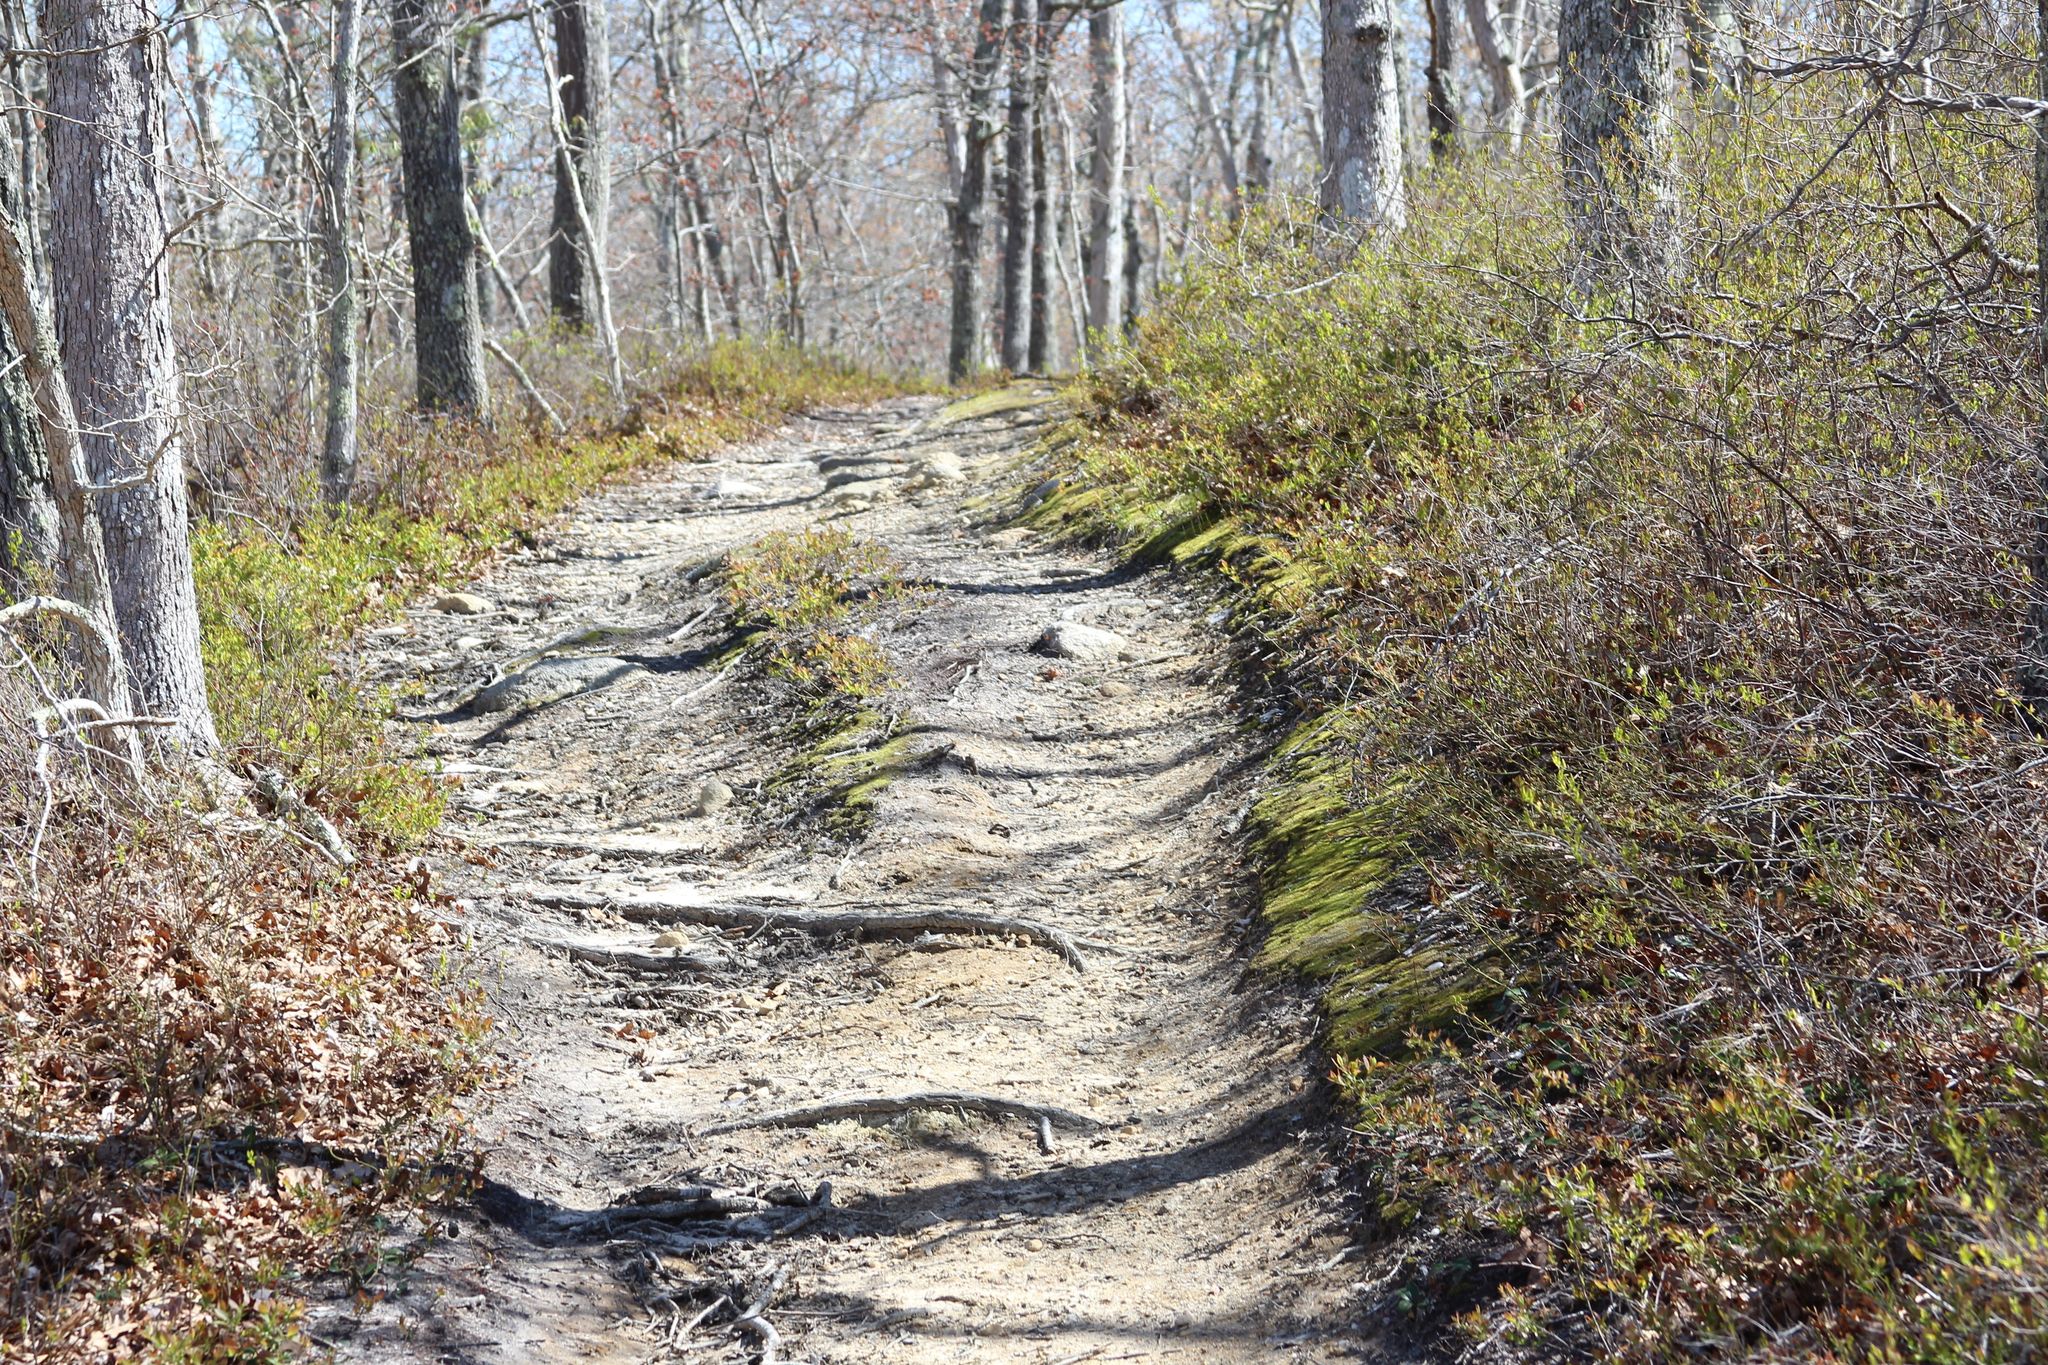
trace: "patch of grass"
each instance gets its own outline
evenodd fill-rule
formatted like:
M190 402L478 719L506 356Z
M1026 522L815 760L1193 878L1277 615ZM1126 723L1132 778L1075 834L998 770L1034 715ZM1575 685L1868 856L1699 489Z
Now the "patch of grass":
M1114 535L1145 557L1206 567L1237 585L1235 618L1305 716L1255 814L1265 882L1263 961L1320 982L1365 1181L1416 1313L1456 1313L1485 1358L2019 1360L2048 1321L2047 1085L2048 944L2036 870L2048 788L2028 778L2042 754L2010 694L2032 493L2022 473L2041 414L2024 330L1988 320L2031 315L2023 281L1992 278L1970 316L1945 309L1942 275L1896 232L1895 145L1822 141L1767 167L1694 146L1694 231L1724 245L1655 320L1585 305L1568 280L1555 178L1532 167L1461 166L1421 182L1409 234L1335 272L1308 219L1254 221L1162 301L1131 348L1081 389L1057 489L1028 515L1043 528ZM1908 162L1992 221L2024 221L2030 201L2023 160L1953 128L1914 137ZM1823 282L1883 278L1900 329L1872 332L1864 302ZM1787 94L1786 145L1816 137L1800 94Z
M835 528L814 527L798 532L774 532L730 554L725 567L725 593L739 628L761 631L767 645L769 670L814 707L863 702L889 689L896 679L885 650L861 629L874 625L887 605L905 600L910 593L893 558L883 548Z

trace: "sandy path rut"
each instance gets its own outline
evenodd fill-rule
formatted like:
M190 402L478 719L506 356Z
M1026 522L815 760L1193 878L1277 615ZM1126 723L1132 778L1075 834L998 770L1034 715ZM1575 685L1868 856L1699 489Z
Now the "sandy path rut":
M1249 797L1250 746L1228 710L1222 639L1176 587L1005 531L980 498L1017 485L1042 409L941 423L937 403L920 400L796 421L767 439L591 500L546 548L515 558L477 589L496 609L477 617L422 611L367 646L372 674L424 681L416 723L462 784L451 825L467 851L440 867L465 906L515 1081L478 1116L491 1184L446 1236L424 1238L399 1291L371 1308L323 1308L314 1329L347 1359L466 1361L750 1360L875 1361L1318 1361L1357 1351L1344 1326L1352 1293L1302 1007L1246 985L1236 945L1249 901L1232 839ZM879 635L904 682L865 744L896 740L904 769L879 797L867 838L838 842L772 784L797 752L789 701L717 659L730 629L694 565L767 532L825 522L885 545L930 591ZM874 937L636 922L607 907L651 895L709 905L871 912L937 907L1033 919L1079 938L1085 971L1025 939L944 934ZM704 1129L829 1099L957 1090L1077 1112L1096 1126L1042 1135L1034 1121L933 1107L898 1119L705 1134ZM531 709L476 717L456 708L494 664L597 622L615 629L565 653L603 657L593 690ZM577 1216L649 1186L708 1186L746 1196L726 1217ZM1029 652L1040 629L1063 618L1118 631L1128 656L1091 665ZM716 777L736 793L730 806L698 815L703 781Z

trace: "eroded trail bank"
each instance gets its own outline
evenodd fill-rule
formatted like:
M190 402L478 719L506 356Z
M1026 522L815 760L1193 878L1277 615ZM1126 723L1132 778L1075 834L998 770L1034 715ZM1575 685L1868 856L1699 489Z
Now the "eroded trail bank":
M595 499L553 540L474 588L479 615L425 608L369 647L368 667L424 687L411 719L462 786L441 868L473 935L513 1081L478 1117L489 1185L419 1252L402 1292L372 1307L323 1309L315 1333L362 1360L1263 1361L1347 1356L1352 1285L1302 1008L1246 984L1236 947L1250 903L1232 839L1248 803L1252 751L1229 711L1222 638L1170 583L1037 543L998 516L1044 411L985 402L980 417L919 400L802 420L760 442ZM823 523L884 546L918 590L874 632L900 683L820 761L805 762L797 708L740 655L707 560L766 534ZM476 688L551 643L553 661L475 706ZM1076 632L1067 658L1031 648L1059 622L1113 633Z

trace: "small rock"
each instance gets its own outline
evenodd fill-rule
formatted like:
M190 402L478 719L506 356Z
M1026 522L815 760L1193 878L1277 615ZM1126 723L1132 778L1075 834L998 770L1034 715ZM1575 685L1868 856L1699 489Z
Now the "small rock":
M465 635L456 640L453 647L459 652L471 652L481 648L485 643L484 637Z
M864 466L842 469L829 475L826 480L825 487L827 491L870 483L881 484L895 471L886 467Z
M730 500L763 496L765 491L761 486L739 478L728 476L718 480L703 490L703 497L716 500Z
M436 599L434 606L437 611L450 614L471 615L485 614L493 610L493 604L483 597L467 592L449 592Z
M865 512L872 508L873 500L868 496L848 490L842 490L833 496L832 503L842 513L851 514Z
M1134 690L1131 685L1117 680L1110 680L1102 683L1099 689L1101 696L1113 698L1130 695Z
M1025 510L1034 508L1059 491L1062 486L1061 480L1056 477L1046 479L1027 494L1022 502Z
M912 482L915 487L928 487L963 482L967 475L960 457L952 451L939 450L931 452L922 458Z
M658 949L680 949L692 946L692 936L679 930L668 930L658 935L654 940L652 946Z
M886 481L865 479L832 488L827 495L827 500L835 505L844 506L857 502L870 505L878 495L887 490Z
M720 779L713 777L704 781L699 790L695 808L697 815L710 815L731 804L734 797L732 789Z
M1038 1238L1029 1238L1025 1244L1025 1251L1033 1253L1041 1252L1044 1248L1044 1242Z
M1115 632L1073 621L1060 621L1047 626L1041 633L1033 647L1039 653L1085 662L1098 662L1131 657L1131 648L1128 642Z
M483 714L531 708L611 685L644 671L639 665L618 657L600 656L593 657L544 659L481 690L471 702L472 711Z
M989 544L1001 548L1016 548L1035 536L1036 532L1030 528L1020 527L1012 527L990 534L987 538Z

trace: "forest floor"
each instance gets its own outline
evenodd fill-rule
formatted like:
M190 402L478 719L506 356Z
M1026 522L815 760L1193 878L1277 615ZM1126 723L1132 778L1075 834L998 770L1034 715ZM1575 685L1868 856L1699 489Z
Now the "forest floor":
M401 1237L380 1293L322 1301L308 1325L344 1361L1123 1361L1313 1361L1373 1353L1352 1325L1358 1297L1309 1005L1249 977L1242 948L1256 901L1237 839L1256 777L1259 742L1235 717L1228 641L1187 587L1009 527L1051 396L949 409L929 398L796 419L762 440L591 498L548 542L505 560L467 602L423 606L363 643L367 676L416 686L401 721L460 785L434 866L475 946L466 965L490 994L507 1082L476 1107L482 1194ZM865 836L848 841L820 814L799 704L732 657L732 624L706 560L769 533L822 523L888 547L917 592L878 635L901 684L879 704ZM468 702L507 660L603 626L531 678L573 695L479 715ZM726 1126L841 1099L893 1101L937 1091L966 1098L782 1127ZM1064 620L1115 631L1123 645L1091 663L1032 651L1043 629ZM882 936L771 922L775 916L911 915ZM942 913L1030 922L952 933L913 920Z

